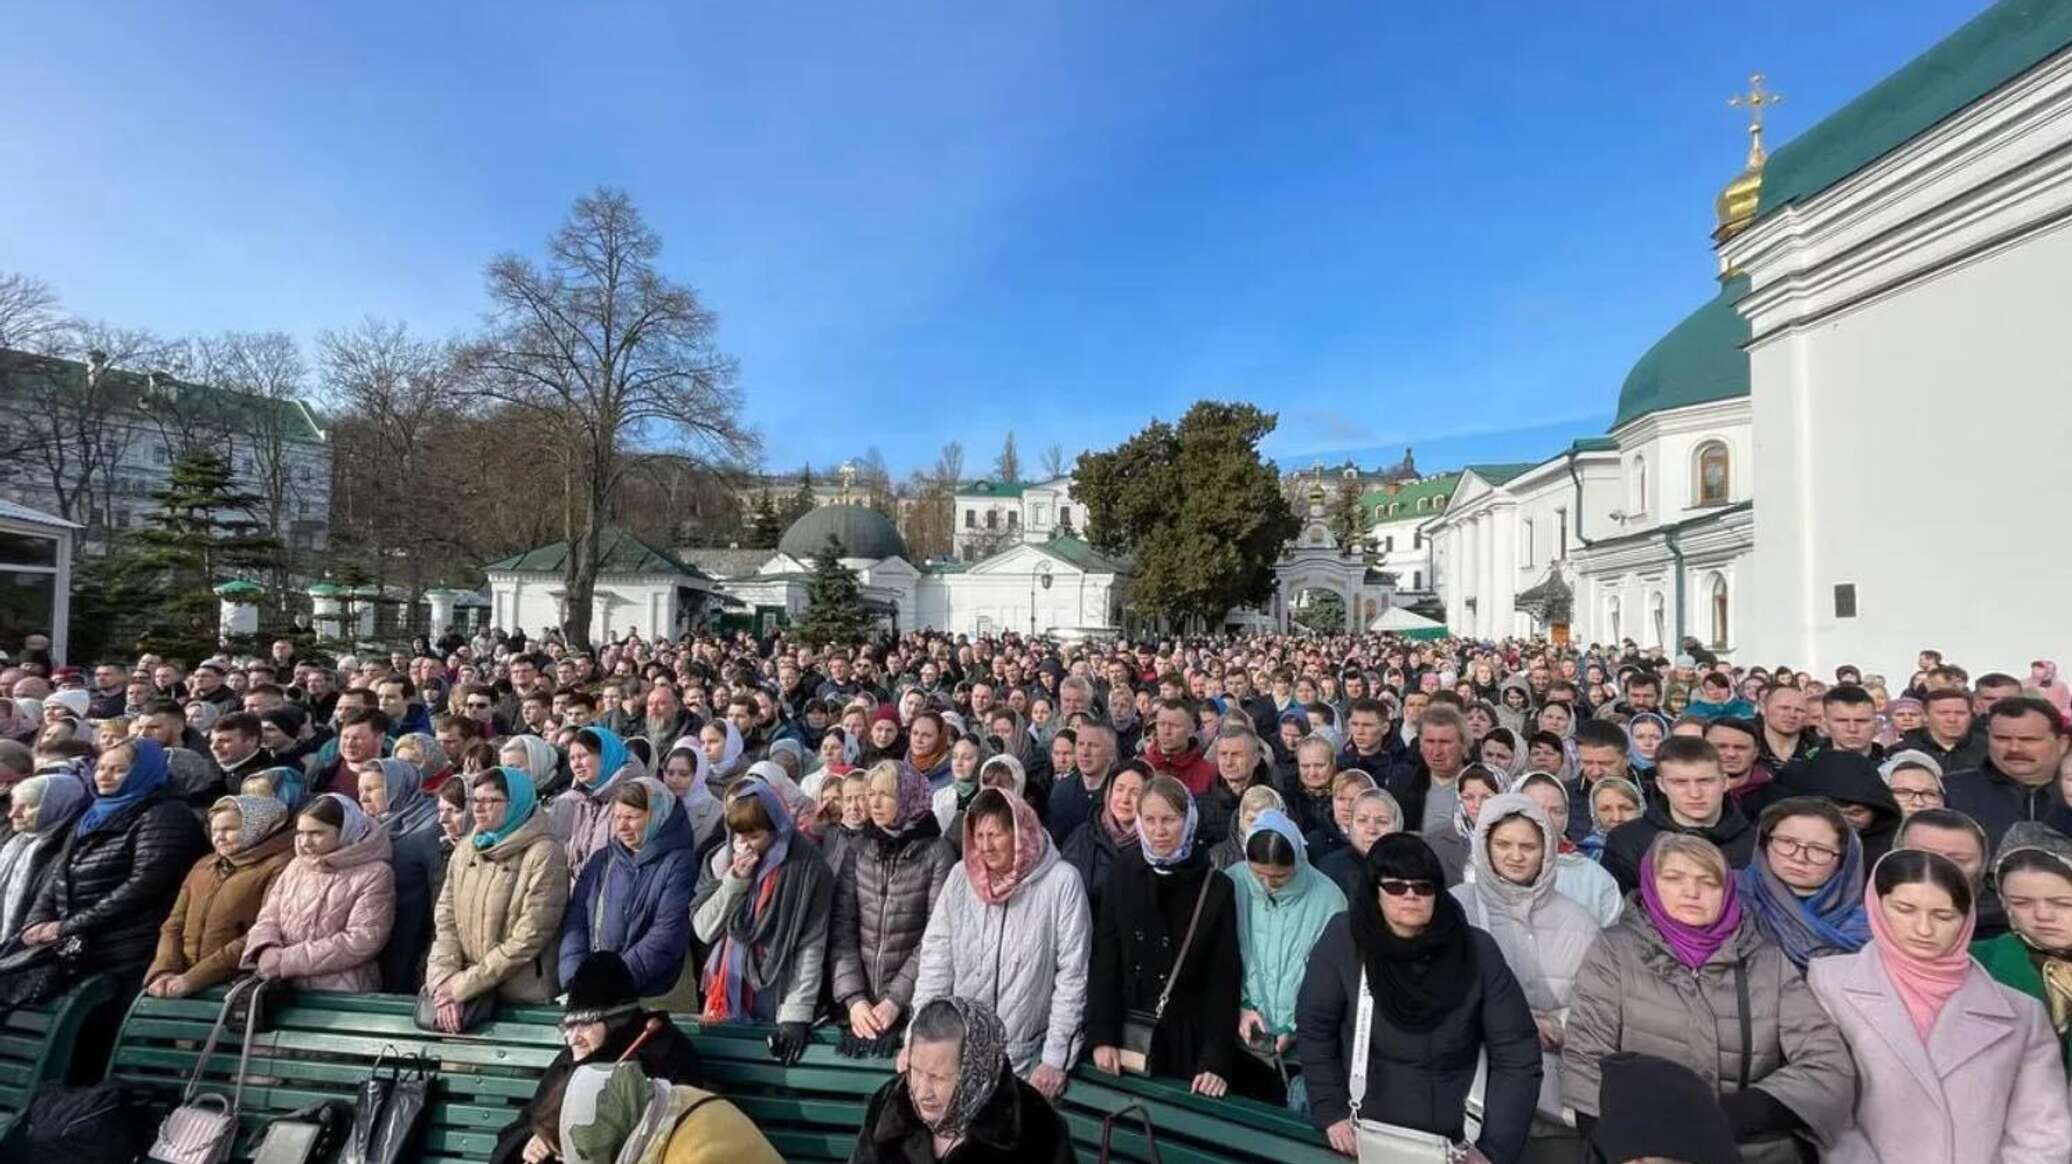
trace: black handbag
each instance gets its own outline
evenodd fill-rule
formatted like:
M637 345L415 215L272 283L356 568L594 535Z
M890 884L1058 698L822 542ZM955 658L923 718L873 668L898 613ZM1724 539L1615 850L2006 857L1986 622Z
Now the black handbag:
M1102 1117L1099 1146L1098 1164L1110 1164L1115 1123L1133 1111L1140 1121L1149 1164L1163 1164L1154 1130L1148 1111L1140 1101L1133 1101Z
M496 1012L496 996L494 991L488 991L462 1003L461 1033L473 1031L491 1021ZM437 1020L437 1007L430 989L426 988L417 995L413 1022L421 1030L436 1034L447 1034L439 1026Z
M107 1082L75 1087L50 1082L39 1087L0 1142L0 1164L132 1164L150 1145L155 1120L150 1093L120 1084Z
M340 1164L407 1164L417 1159L428 1113L430 1090L437 1077L429 1059L414 1056L409 1067L391 1064L383 1075L383 1064L389 1061L386 1049L357 1089L350 1132Z
M1181 972L1195 935L1209 889L1209 882L1204 879L1185 934L1166 977L1154 1011L1129 1010L1126 1014L1122 1032L1122 1045L1118 1050L1119 1065L1124 1072L1139 1075L1150 1075L1150 1059L1155 1032L1169 1003L1175 983Z
M71 979L71 967L58 956L57 944L28 945L17 935L0 948L0 1014L22 1007L41 1005L61 994Z
M327 1100L318 1102L276 1119L268 1124L252 1158L252 1164L317 1164L330 1158L352 1124L353 1105L341 1100Z

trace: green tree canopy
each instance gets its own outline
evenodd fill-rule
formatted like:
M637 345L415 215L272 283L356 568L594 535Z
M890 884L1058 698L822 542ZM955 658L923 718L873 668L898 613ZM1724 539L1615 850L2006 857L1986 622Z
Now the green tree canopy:
M1341 548L1357 554L1365 548L1367 527L1361 502L1361 489L1357 478L1342 478L1328 506L1327 517L1330 528L1339 541Z
M851 644L863 641L868 635L869 619L862 602L860 582L856 573L841 562L842 546L831 533L825 547L817 557L808 587L808 606L800 620L791 628L790 636L816 648L832 644Z
M175 459L165 486L152 494L156 508L146 516L146 525L115 552L128 559L108 572L114 576L127 576L128 584L156 592L140 642L145 650L195 660L218 649L218 600L213 587L234 576L255 574L275 566L283 550L260 517L262 498L238 486L228 460L214 452L189 450Z
M1265 603L1274 591L1273 564L1301 525L1283 496L1275 468L1260 457L1258 443L1276 427L1277 418L1249 404L1201 401L1174 424L1158 420L1113 450L1080 456L1073 492L1088 508L1087 523L1098 549L1132 556L1131 604L1172 621L1216 625L1232 607Z

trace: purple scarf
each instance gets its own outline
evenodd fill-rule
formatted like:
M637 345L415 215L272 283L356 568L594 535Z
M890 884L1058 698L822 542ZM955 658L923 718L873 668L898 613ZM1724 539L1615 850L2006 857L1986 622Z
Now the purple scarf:
M1641 859L1639 877L1643 905L1653 925L1662 936L1680 962L1694 970L1700 967L1737 932L1741 919L1741 908L1737 891L1737 879L1730 875L1723 886L1724 897L1721 912L1709 926L1695 927L1677 920L1666 911L1656 890L1653 859L1651 851Z

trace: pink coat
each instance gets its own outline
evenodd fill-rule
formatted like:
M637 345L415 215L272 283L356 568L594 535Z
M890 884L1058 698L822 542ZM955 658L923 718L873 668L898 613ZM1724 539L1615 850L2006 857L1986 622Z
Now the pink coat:
M1994 982L1975 962L1966 981L1946 1003L1924 1047L1888 979L1876 945L1854 954L1817 959L1809 965L1809 986L1842 1031L1858 1068L1857 1124L1843 1133L1823 1159L1834 1164L2060 1164L2072 1157L2072 1113L2058 1039L2041 1002Z
M378 826L367 838L318 857L296 856L274 881L247 936L242 964L272 977L290 979L296 987L306 990L355 993L378 991L382 986L378 959L389 938L394 919L395 896L390 840Z

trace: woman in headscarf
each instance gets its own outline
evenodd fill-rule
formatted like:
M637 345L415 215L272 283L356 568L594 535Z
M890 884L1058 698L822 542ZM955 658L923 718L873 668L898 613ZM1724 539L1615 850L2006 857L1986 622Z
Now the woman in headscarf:
M1638 785L1624 777L1606 776L1589 785L1586 790L1591 829L1578 844L1579 849L1592 859L1601 862L1606 839L1610 833L1620 825L1640 816L1645 809L1644 797Z
M841 779L854 769L858 750L853 736L839 725L831 725L824 733L813 755L814 765L801 785L817 792L818 784L828 779Z
M1477 761L1497 773L1509 782L1527 767L1525 754L1517 735L1508 728L1498 727L1483 738L1476 753Z
M569 745L568 757L575 784L552 801L548 812L556 835L564 839L571 878L579 880L588 863L612 842L612 794L618 781L647 774L616 733L595 725L581 729Z
M359 804L390 835L390 863L394 871L395 905L393 929L380 959L385 991L415 995L423 982L425 956L433 937L433 909L444 873L435 799L422 791L423 769L409 761L391 757L368 762L358 776Z
M869 766L882 759L900 760L906 752L906 733L902 728L898 708L891 704L878 704L868 715L864 744L856 762L860 765Z
M450 780L441 786L434 798L437 807L439 828L439 843L443 865L450 862L451 855L465 839L472 826L470 807L470 788L473 777L459 780Z
M93 775L94 800L78 818L24 920L21 941L30 946L56 944L59 960L81 970L115 975L119 996L133 994L141 987L143 974L156 951L158 930L178 893L181 882L207 843L186 801L171 787L167 752L154 741L141 738L101 754Z
M2072 714L2072 687L2060 680L2058 666L2053 660L2034 660L2028 685L2036 690L2039 695L2057 709L2061 718Z
M1287 1106L1297 1112L1306 1111L1306 1097L1294 1051L1298 995L1311 952L1328 921L1346 908L1346 897L1333 882L1310 866L1301 832L1284 812L1272 808L1259 814L1245 839L1242 859L1224 870L1235 886L1235 910L1242 975L1237 1040L1253 1056L1276 1068L1274 1086L1285 1084Z
M311 802L295 819L295 857L272 884L246 941L241 965L270 980L292 980L297 988L315 991L367 993L382 989L379 956L389 940L394 920L394 872L389 862L391 843L389 835L354 802L337 793L328 793Z
M2008 932L1970 947L1971 952L1996 981L2041 1001L2060 1042L2063 1062L2072 1066L2072 841L2040 823L2020 822L2009 828L1994 862L1994 878L2010 927Z
M565 913L570 889L564 850L552 837L530 774L520 767L500 766L475 778L468 806L473 829L454 850L435 910L435 935L424 975L443 1031L458 1033L466 1002L492 992L503 1002L537 1005L555 995L555 943Z
M699 741L690 735L675 740L661 766L661 778L678 800L691 827L693 852L703 859L719 841L723 830L723 807L708 782L709 765Z
M1872 938L1863 903L1865 872L1862 845L1837 808L1829 800L1813 797L1792 797L1772 804L1760 817L1757 847L1751 864L1738 873L1740 896L1765 933L1780 946L1788 959L1803 972L1814 958L1857 951Z
M1858 1085L1855 1120L1826 1158L1848 1164L1954 1164L1990 1160L2006 1164L2042 1164L2065 1160L2072 1122L2059 1041L2043 1004L2018 989L1999 983L1967 953L1976 904L1969 880L1953 862L1932 853L1902 850L1884 856L1872 872L1865 902L1872 940L1858 952L1819 960L1807 970L1810 988L1839 1026L1854 1059Z
M490 767L501 766L519 768L528 774L541 806L549 805L567 786L560 754L553 744L538 735L522 734L506 738L497 750L495 761Z
M421 786L428 795L435 794L455 774L455 769L433 735L422 732L412 732L400 736L393 745L392 754L395 758L406 760L419 768L422 775Z
M1528 676L1520 672L1506 679L1500 687L1496 708L1499 726L1520 734L1527 733L1532 701Z
M1537 1105L1523 1161L1569 1164L1578 1159L1582 1144L1560 1099L1560 1052L1575 975L1601 927L1588 910L1559 891L1556 855L1564 837L1535 797L1515 792L1492 797L1481 809L1472 856L1474 877L1451 891L1471 924L1491 935L1521 988L1537 1029L1542 1065Z
M30 777L19 782L9 792L7 815L11 833L0 847L0 943L10 940L19 932L70 833L71 827L94 797L90 783L68 771Z
M1047 1097L1060 1095L1079 1048L1082 1019L1086 1008L1091 924L1086 895L1073 868L1063 860L1028 802L995 788L982 791L965 813L962 863L949 877L924 932L913 1006L918 1014L932 1000L948 995L986 1000L1006 1027L1006 1053L1014 1069Z
M1512 791L1530 796L1553 824L1557 837L1557 848L1553 860L1557 890L1584 907L1600 927L1611 925L1623 910L1624 900L1614 877L1579 849L1568 837L1569 802L1567 790L1558 778L1548 772L1529 772L1514 785Z
M1671 730L1668 718L1655 712L1644 711L1634 714L1625 726L1628 742L1627 758L1629 777L1639 784L1652 784L1656 752Z
M937 897L957 859L931 810L928 783L918 772L890 765L874 766L869 780L868 823L848 869L835 882L830 950L833 998L848 1018L849 1037L843 1047L850 1054L889 1056L897 1049L897 1033L909 1015L919 967L919 948Z
M242 955L246 936L256 920L267 891L292 858L293 835L286 808L269 796L240 796L219 798L208 816L209 838L214 851L199 858L181 887L173 907L160 930L157 953L145 975L145 993L154 997L183 998L233 978Z
M950 756L950 783L931 792L931 806L943 835L953 835L958 831L960 814L980 790L982 760L989 765L992 761L984 758L982 745L976 736L963 736L952 746ZM1014 763L1017 777L1026 778L1019 764L1010 757L1008 761Z
M566 981L592 953L609 950L618 953L632 974L639 994L645 997L665 996L677 982L690 944L690 905L698 877L689 824L674 793L654 777L636 776L613 788L609 816L612 839L577 879L562 924L558 958L560 974Z
M638 1062L590 1063L573 1069L558 1108L559 1134L551 1149L565 1164L611 1164L619 1160L641 1164L785 1164L782 1158L745 1113L723 1097L694 1086L649 1078Z
M1235 938L1235 892L1229 879L1216 875L1196 834L1199 820L1192 796L1178 780L1164 775L1153 779L1139 800L1137 818L1140 860L1114 865L1096 917L1087 1011L1087 1038L1096 1067L1113 1075L1124 1069L1186 1081L1193 1092L1215 1097L1225 1094L1236 1067L1235 1037L1242 976Z
M916 713L907 727L908 749L902 763L918 772L927 779L932 790L946 787L951 781L951 751L954 741L941 713L926 709Z
M832 897L832 876L816 848L799 837L792 812L774 788L760 778L748 778L732 791L725 807L729 844L714 854L718 870L708 864L697 890L693 917L697 938L713 947L705 965L703 1020L710 1022L776 1022L779 1028L771 1043L772 1053L782 1061L795 1062L804 1052L821 989Z
M1720 1083L1722 1101L1747 1164L1799 1164L1801 1138L1827 1148L1849 1123L1856 1078L1841 1034L1778 946L1767 938L1740 898L1738 884L1718 846L1694 834L1663 832L1639 862L1639 903L1603 932L1577 973L1563 1047L1563 1100L1577 1112L1579 1127L1601 1111L1599 1063L1614 1052L1637 1051L1667 1058Z
M561 1114L574 1074L584 1066L616 1064L630 1055L649 1079L690 1085L700 1080L699 1061L690 1039L671 1023L667 1012L644 1010L633 976L617 953L602 951L584 961L566 983L566 1002L560 1029L564 1046L541 1074L533 1097L499 1133L490 1164L535 1164L560 1157Z
M850 1164L1066 1164L1076 1159L1070 1130L1044 1094L1015 1075L1005 1050L1008 1035L1001 1019L982 1001L958 996L936 998L915 1015L899 1075L879 1089L870 1102Z
M311 792L305 773L297 769L288 767L275 767L260 771L246 778L239 789L239 794L269 796L279 801L291 816L308 803Z
M1318 870L1333 880L1349 900L1360 891L1366 878L1365 861L1374 843L1384 836L1402 831L1404 816L1400 805L1392 794L1370 784L1351 798L1348 820L1347 844L1331 851L1317 863Z
M1482 1122L1476 1146L1494 1164L1517 1164L1526 1144L1541 1074L1539 1039L1527 1002L1493 938L1470 925L1459 903L1444 887L1445 871L1428 845L1415 835L1394 834L1377 841L1366 856L1366 878L1342 915L1327 924L1310 959L1297 1004L1297 1042L1308 1090L1311 1119L1340 1153L1357 1154L1357 1121L1378 1121L1457 1143L1465 1139L1465 1110L1480 1059L1487 1063Z
M205 738L223 713L222 706L204 699L192 699L185 706L185 717L192 730Z
M1423 836L1446 870L1448 887L1460 884L1469 868L1471 847L1479 812L1483 803L1506 790L1501 777L1483 764L1473 764L1463 770L1456 783L1456 802L1452 822L1426 830Z
M1209 859L1212 869L1226 871L1245 861L1245 842L1260 815L1268 810L1286 813L1287 806L1279 792L1267 784L1259 783L1247 788L1238 800L1237 810L1229 817L1228 834L1211 848Z
M1135 823L1140 796L1153 775L1147 762L1139 758L1121 764L1110 776L1102 790L1100 803L1094 816L1074 830L1061 847L1062 857L1073 866L1089 895L1089 910L1098 909L1100 893L1114 864L1123 854L1132 856L1138 844Z

